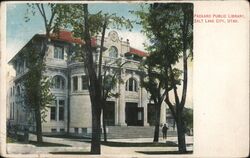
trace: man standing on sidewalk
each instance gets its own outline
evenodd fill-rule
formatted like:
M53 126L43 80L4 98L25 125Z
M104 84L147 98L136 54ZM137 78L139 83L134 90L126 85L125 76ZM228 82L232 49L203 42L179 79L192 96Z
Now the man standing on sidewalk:
M167 133L168 127L166 125L165 123L162 129L163 137L163 139L166 139L167 137Z

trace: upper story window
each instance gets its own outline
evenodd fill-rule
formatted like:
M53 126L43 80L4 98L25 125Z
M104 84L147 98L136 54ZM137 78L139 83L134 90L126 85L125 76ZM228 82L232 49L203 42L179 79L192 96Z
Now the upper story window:
M137 81L133 78L129 78L131 79L127 80L126 85L126 91L137 91L138 89Z
M52 80L53 84L53 88L58 89L64 89L65 87L65 79L61 76L58 75L54 76Z
M115 46L111 46L109 49L109 57L116 58L118 57L118 50Z
M82 90L87 90L88 88L88 80L87 76L83 75L81 76L82 82Z
M54 46L54 58L58 59L62 59L63 61L64 57L64 51L63 47L59 46Z
M78 76L74 76L73 79L73 91L77 91L78 89Z
M17 61L16 65L16 69L17 73L22 73L24 70L24 61L19 60L21 61Z

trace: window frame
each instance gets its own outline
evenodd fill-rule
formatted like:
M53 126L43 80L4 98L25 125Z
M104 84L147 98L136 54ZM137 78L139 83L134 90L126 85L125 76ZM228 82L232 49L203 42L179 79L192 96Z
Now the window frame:
M79 87L78 86L78 76L73 76L72 79L73 85L72 90L74 91L78 91Z
M88 79L86 75L81 75L81 83L82 81L81 85L82 83L81 87L82 85L81 89L84 90L88 90L88 85L89 87L88 83Z
M56 115L57 111L56 113L57 109L56 111L56 106L51 106L50 109L50 121L57 121L57 113ZM54 108L54 119L52 119L52 108Z
M53 58L56 59L60 60L64 60L64 47L59 45L54 45L54 51ZM61 50L60 52L56 51L59 47Z
M138 82L135 78L131 77L126 81L126 85L125 90L131 92L138 92Z
M55 75L52 79L53 86L51 86L55 89L65 89L65 85L66 81L64 77L60 75Z
M58 113L59 117L58 115L58 121L64 121L65 117L64 115L65 111L65 99L58 99ZM63 104L60 104L60 101L63 101ZM62 108L62 112L61 114L61 110Z

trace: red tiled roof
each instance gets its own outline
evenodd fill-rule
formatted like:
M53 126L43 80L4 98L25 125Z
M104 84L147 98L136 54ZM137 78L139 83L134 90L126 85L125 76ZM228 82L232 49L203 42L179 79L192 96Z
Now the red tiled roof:
M145 57L149 55L145 52L134 48L130 47L130 52L129 53L133 54L143 57Z
M55 33L51 35L51 39L62 41L72 43L81 44L85 44L85 42L79 38L74 37L72 33L70 31L66 31L62 30L57 34L55 34ZM92 46L96 46L97 44L96 42L96 38L92 38L91 41Z
M58 35L57 33L55 33L51 34L51 39L62 41L73 43L82 44L84 44L84 40L83 42L80 38L77 38L73 37L71 32L67 31L59 31Z

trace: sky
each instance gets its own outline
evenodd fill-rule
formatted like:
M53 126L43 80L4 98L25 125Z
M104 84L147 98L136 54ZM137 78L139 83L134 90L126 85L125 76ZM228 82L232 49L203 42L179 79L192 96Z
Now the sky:
M6 34L7 60L9 60L37 33L44 33L45 31L43 21L39 13L34 16L28 16L32 19L26 23L24 18L27 12L27 7L26 3L8 3L7 6L7 24L6 28L7 30ZM131 20L139 20L137 17L129 12L131 10L140 10L140 3L112 3L104 4L96 3L89 5L89 10L91 13L95 13L101 10L105 13L115 13L119 16L123 16ZM142 50L144 50L143 44L147 41L145 36L140 32L142 28L140 25L136 24L131 31L123 29L121 30L117 30L119 37L122 37L124 39L129 39L132 47Z

